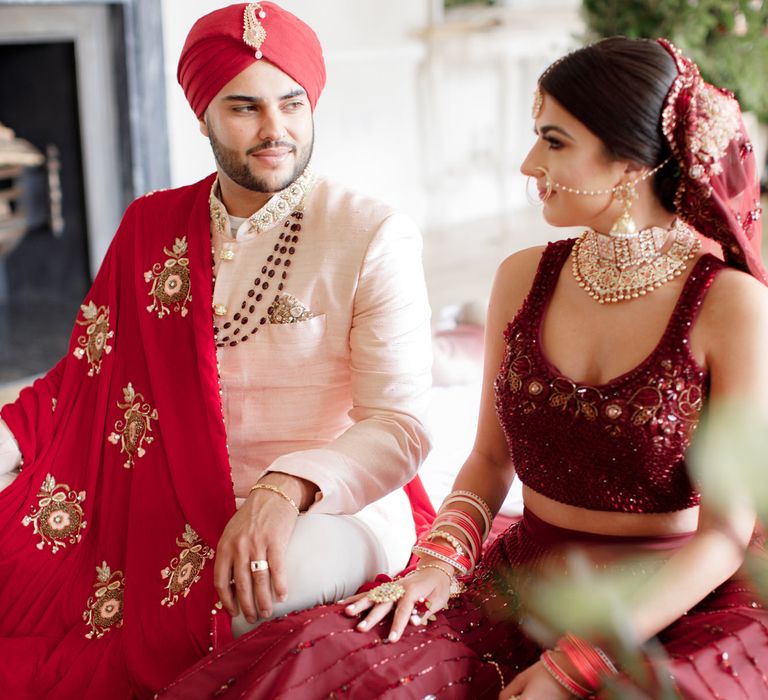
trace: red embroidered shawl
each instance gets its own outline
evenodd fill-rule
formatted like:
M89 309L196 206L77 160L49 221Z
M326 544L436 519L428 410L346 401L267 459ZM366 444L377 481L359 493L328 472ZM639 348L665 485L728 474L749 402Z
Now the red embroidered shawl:
M208 198L214 175L194 185L141 198L129 207L76 322L67 357L1 413L16 437L24 457L22 473L0 496L0 684L7 698L114 698L150 695L207 652L232 638L228 615L215 609L217 599L212 583L213 549L235 508L220 401L211 312L212 286ZM409 489L418 525L427 526L430 506L418 481Z

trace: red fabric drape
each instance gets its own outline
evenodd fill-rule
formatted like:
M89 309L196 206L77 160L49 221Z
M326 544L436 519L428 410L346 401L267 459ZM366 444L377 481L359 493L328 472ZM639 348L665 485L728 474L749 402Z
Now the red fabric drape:
M194 185L141 198L129 207L75 324L67 357L1 414L20 444L25 463L20 476L0 494L0 683L4 696L16 699L148 697L210 650L232 639L228 615L214 613L217 598L212 583L212 551L235 508L220 401L211 312L212 286L208 198L214 175ZM408 487L420 531L430 522L431 508L418 480ZM183 558L187 528L194 530L198 566L182 570ZM54 519L61 516L68 524L77 523L78 507L86 524L57 543ZM160 290L175 297L162 312L151 289L158 278ZM174 570L184 584L171 605L168 572ZM102 337L101 353L86 354L84 347L97 331ZM94 326L94 309L107 318L108 328ZM121 438L134 441L132 455L122 449ZM65 503L62 507L44 510L57 497ZM136 396L127 405L125 391L129 384ZM190 299L185 292L183 266L188 272ZM127 406L140 411L126 421ZM158 277L170 267L171 277ZM105 581L97 581L97 566Z
M145 697L208 651L214 595L211 562L203 566L199 579L173 607L161 604L168 590L161 573L181 551L178 541L189 524L206 546L213 547L235 506L228 466L225 432L220 409L210 307L211 287L208 198L212 177L195 186L140 199L128 209L86 301L108 309L111 353L102 355L97 374L88 358L75 355L87 325L75 325L67 357L47 376L1 413L19 442L26 463L20 477L0 495L1 556L0 561L0 684L13 698L80 697L87 698L130 697L131 689ZM81 505L85 522L80 542L67 542L55 552L22 520L39 509L41 487L48 474L69 493L85 493ZM144 273L169 257L162 251L186 236L192 297L186 317L174 310L162 318L146 309L153 302ZM123 576L125 614L121 628L114 624L100 637L86 638L91 628L82 616L96 595L97 570L104 563ZM142 444L145 453L126 468L127 454L107 439L124 417L124 389L129 384L157 414ZM225 616L217 614L222 639L228 639Z

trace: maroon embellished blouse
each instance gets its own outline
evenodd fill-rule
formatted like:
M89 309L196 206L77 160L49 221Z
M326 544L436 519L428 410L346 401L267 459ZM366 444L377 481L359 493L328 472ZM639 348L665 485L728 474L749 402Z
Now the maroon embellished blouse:
M541 322L559 276L575 242L571 239L549 244L543 254L530 292L505 332L507 350L495 384L497 413L506 436L512 461L522 482L545 496L566 504L595 510L646 513L675 511L699 504L700 497L689 479L684 456L697 422L708 387L708 372L695 361L689 349L689 333L709 286L724 263L710 255L701 256L690 273L659 344L640 365L605 384L595 386L579 384L560 374L544 355L541 346Z

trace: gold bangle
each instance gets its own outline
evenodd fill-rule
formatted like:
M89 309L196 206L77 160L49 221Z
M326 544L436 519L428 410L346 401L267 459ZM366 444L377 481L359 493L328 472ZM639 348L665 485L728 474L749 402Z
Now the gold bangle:
M268 490L278 495L290 504L295 510L297 515L300 514L300 510L294 500L278 487L270 484L262 483L256 483L249 491L249 496L256 490Z
M443 530L433 530L426 537L427 541L431 541L435 539L442 539L448 542L453 547L457 554L462 555L466 555L465 546L456 536Z
M459 581L455 575L450 573L442 567L436 564L429 563L416 567L416 571L433 568L440 571L448 576L450 584L449 587L449 598L452 599L458 597L466 591L466 586L460 581Z
M455 578L454 574L449 572L442 567L436 564L432 564L428 563L421 566L417 566L416 569L418 571L426 569L435 569L445 574L450 580Z

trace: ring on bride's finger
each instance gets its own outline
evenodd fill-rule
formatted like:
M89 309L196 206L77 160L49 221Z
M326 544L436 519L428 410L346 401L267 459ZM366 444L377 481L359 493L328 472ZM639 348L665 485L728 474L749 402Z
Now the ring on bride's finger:
M376 604L390 602L396 602L405 595L405 588L400 584L396 582L386 582L367 592L366 596L371 602Z
M267 560L255 560L250 562L250 568L251 572L264 571L269 570L269 565Z

